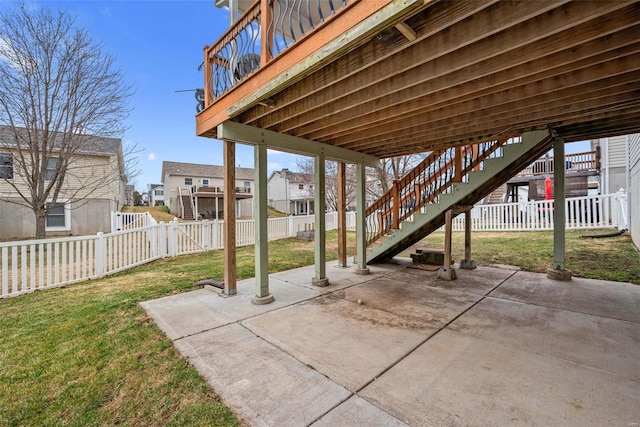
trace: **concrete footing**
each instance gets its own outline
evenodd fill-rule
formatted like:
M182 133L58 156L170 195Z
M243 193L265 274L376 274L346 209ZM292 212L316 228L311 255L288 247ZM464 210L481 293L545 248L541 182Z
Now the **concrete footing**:
M314 277L313 279L312 277L312 285L320 287L324 287L329 285L329 279L327 278L318 278Z
M443 267L438 270L438 276L437 274L438 279L450 281L458 279L455 270L452 268L445 268Z
M258 305L264 305L272 302L275 300L273 294L269 294L263 297L259 297L255 294L252 298L252 303Z
M460 267L461 269L470 270L476 269L477 266L474 260L466 260L466 259L460 261Z
M563 281L571 281L572 275L570 270L564 269L565 270L548 269L547 272L547 277L552 280Z
M370 274L370 269L366 267L364 268L356 268L355 270L355 274L362 275L366 275Z

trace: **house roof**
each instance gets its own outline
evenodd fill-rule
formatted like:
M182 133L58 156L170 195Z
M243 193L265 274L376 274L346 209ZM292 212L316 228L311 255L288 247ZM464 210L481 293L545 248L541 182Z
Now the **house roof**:
M223 166L215 165L200 164L163 161L161 181L164 183L165 177L169 175L178 176L212 178L223 178L224 174L224 170ZM253 168L236 168L236 180L253 180L255 172Z
M127 180L125 173L124 157L122 149L122 141L118 138L104 137L85 134L74 134L76 138L80 138L82 142L75 154L104 156L111 157L117 157L120 176L123 181ZM28 143L26 143L29 133L27 128L15 128L0 125L0 148L11 149L18 149L15 131L17 131L17 137L25 141L22 147L27 148ZM64 134L56 132L54 145L59 147Z
M113 156L121 153L122 147L121 139L115 138L81 134L77 134L76 137L81 138L82 142L81 149L77 152L84 154L89 154ZM12 128L8 126L0 126L0 146L10 148L15 146L15 136ZM28 135L28 130L24 128L17 128L21 138L26 138ZM63 136L62 132L55 135L56 140L61 140Z
M287 169L283 169L280 171L274 171L271 175L269 179L276 174L280 175L282 178L287 179L291 183L306 183L314 181L314 177L312 174L297 172L293 172Z

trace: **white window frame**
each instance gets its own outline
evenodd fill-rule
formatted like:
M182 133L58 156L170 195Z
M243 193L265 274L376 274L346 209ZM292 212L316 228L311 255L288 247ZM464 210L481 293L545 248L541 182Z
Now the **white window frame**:
M56 202L64 205L64 210L65 226L47 226L47 219L45 216L45 231L71 231L71 212L70 201L67 199L60 199ZM53 199L47 200L47 205L53 203Z
M59 159L58 157L50 157L47 159L47 163L45 171L45 181L51 181L52 178L58 163ZM55 161L52 168L48 167L50 166L50 162L53 161L54 159Z
M209 179L202 179L202 186L205 187L209 187L209 183L210 183Z
M184 184L185 186L189 186L193 185L193 178L184 178ZM188 181L190 182L187 182Z

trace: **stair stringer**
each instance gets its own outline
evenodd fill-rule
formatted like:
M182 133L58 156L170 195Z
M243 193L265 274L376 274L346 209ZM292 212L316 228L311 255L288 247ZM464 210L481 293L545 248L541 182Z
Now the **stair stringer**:
M528 132L522 135L522 142L503 146L501 157L490 158L485 160L483 170L469 172L467 182L453 184L449 193L440 195L439 203L426 205L426 213L414 213L412 221L402 221L399 229L391 230L390 234L383 236L381 240L371 245L367 254L367 263L380 262L391 258L419 241L445 224L445 212L455 206L472 206L488 195L496 188L505 183L523 168L549 150L552 138L547 130Z

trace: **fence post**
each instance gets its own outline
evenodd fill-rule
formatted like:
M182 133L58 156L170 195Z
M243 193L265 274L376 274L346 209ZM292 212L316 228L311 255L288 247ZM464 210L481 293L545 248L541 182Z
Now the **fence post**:
M202 236L201 238L203 250L206 251L210 250L211 243L210 240L210 222L206 219L202 221Z
M212 247L210 247L214 250L219 249L219 244L218 246L219 238L219 232L220 224L219 220L216 219L213 223L212 228L213 226L213 232L212 234L213 238Z
M96 247L95 249L96 261L95 265L96 271L96 276L101 277L105 274L106 252L106 241L103 232L98 232L97 235Z
M158 232L158 247L159 251L158 256L165 258L168 254L167 241L167 234L166 230L168 225L162 220L159 225Z
M175 219L169 223L168 232L168 255L172 257L176 256L178 251L177 244L177 233L178 223Z
M288 222L287 223L287 237L293 237L294 235L294 227L293 216L291 215L290 214L287 218Z

